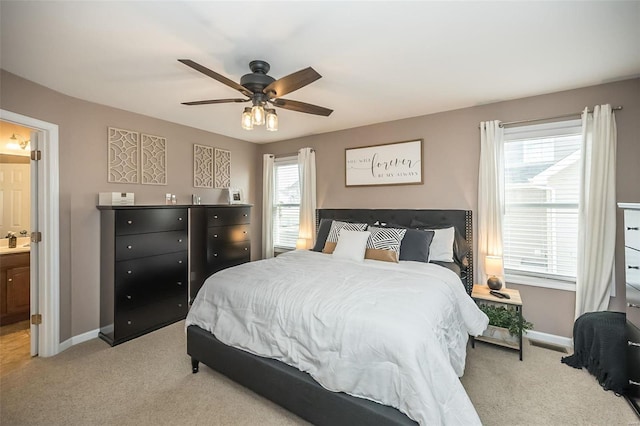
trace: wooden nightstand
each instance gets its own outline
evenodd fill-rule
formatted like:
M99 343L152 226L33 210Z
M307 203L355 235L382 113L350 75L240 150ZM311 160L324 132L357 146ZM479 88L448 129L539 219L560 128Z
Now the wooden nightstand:
M490 294L490 290L487 286L483 285L474 284L471 297L477 302L479 301L483 301L513 306L519 315L520 321L523 321L522 306L522 300L519 291L514 289L503 288L498 291L509 295L510 299L506 299L496 297ZM485 342L502 346L519 351L519 357L522 362L523 357L522 344L522 332L520 332L518 338L518 345L513 345L501 340L485 336L481 336L477 337L471 336L472 349L475 347L475 340L479 340Z

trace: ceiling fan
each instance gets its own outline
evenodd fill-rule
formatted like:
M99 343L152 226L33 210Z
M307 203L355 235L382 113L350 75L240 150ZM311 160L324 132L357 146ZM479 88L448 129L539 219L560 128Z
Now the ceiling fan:
M245 108L242 117L242 127L250 131L254 125L266 124L267 130L277 130L277 116L274 108L269 108L270 105L294 111L324 116L329 116L334 110L298 101L280 98L285 95L301 88L317 80L322 77L313 68L309 67L288 75L277 80L267 74L271 68L268 62L261 60L253 60L248 64L252 72L241 77L239 84L189 59L178 59L178 61L238 91L248 98L242 98L220 99L183 102L182 105L204 105L208 104L252 102L253 106Z

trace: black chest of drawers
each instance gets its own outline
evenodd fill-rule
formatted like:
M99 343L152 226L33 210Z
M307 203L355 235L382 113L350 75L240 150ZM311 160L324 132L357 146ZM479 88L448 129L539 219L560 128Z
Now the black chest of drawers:
M189 217L187 208L170 206L146 207L124 206L100 206L101 214L100 337L113 346L185 318L188 310L188 260L189 241L188 237Z
M191 263L190 302L192 302L208 276L223 269L250 261L251 255L250 228L250 221L251 205L221 205L219 206L194 206L190 207L191 239Z

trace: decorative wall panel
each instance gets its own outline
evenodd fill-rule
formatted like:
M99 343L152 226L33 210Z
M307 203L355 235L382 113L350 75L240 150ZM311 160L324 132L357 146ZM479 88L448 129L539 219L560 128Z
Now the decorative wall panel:
M108 176L108 182L121 183L139 183L139 133L132 131L108 127L108 147L109 151Z
M145 134L141 134L141 161L142 183L146 184L167 185L167 173L166 138Z
M215 149L215 188L229 188L230 184L230 151L226 150L219 149Z
M194 144L194 153L193 151L194 159L193 167L194 179L194 187L213 188L214 156L214 148L212 147Z

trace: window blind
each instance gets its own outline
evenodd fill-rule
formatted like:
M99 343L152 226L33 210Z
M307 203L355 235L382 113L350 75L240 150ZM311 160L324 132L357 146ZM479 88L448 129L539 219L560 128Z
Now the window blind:
M539 276L574 281L576 274L579 187L581 160L581 125L579 119L564 122L505 129L504 177L505 181L505 213L503 223L503 253L505 270L509 273Z
M274 173L275 187L273 225L274 239L274 247L282 248L295 249L299 228L300 191L299 184L299 174L298 170L297 157L288 157L286 158L276 159L274 165Z

